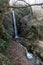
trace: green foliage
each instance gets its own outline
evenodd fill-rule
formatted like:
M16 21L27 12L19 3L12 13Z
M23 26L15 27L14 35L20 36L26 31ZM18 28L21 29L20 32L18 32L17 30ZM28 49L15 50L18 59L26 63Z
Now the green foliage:
M27 50L31 52L33 52L33 47L31 43L27 46L26 45Z
M7 0L0 0L0 2L1 6L5 6L7 4Z
M27 34L29 35L27 37L28 39L33 41L34 40L38 37L38 30L36 26L32 25Z
M2 39L6 41L8 44L10 42L11 38L11 36L7 33L4 32L2 36Z
M0 52L1 52L7 48L6 45L6 41L5 41L1 39L0 42Z
M30 9L26 8L21 8L15 11L17 12L17 13L22 15L23 16L30 14Z
M2 60L0 58L0 65L2 65Z
M11 40L11 36L5 33L3 33L2 38L1 40L0 38L0 52L2 52L6 50L9 45Z

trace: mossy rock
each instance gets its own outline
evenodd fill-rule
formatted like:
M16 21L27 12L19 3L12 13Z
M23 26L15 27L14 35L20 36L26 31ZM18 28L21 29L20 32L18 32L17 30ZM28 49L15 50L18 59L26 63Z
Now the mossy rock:
M31 43L26 46L27 50L33 53L34 48L33 47Z

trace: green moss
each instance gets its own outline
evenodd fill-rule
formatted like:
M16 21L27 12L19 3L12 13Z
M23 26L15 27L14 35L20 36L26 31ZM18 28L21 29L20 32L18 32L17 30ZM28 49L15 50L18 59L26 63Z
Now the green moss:
M12 38L10 35L4 32L2 36L2 39L6 41L7 43L11 43L10 42Z
M34 48L33 50L33 47L31 43L30 44L26 46L27 50L31 52L33 52Z
M0 42L0 52L1 52L6 49L6 41L5 41L1 39Z
M0 2L1 6L5 6L7 4L8 0L0 0Z
M19 14L21 14L23 16L27 15L31 13L30 10L31 9L25 8L20 9L22 8L19 9L14 11L17 12Z
M31 41L34 41L38 36L38 28L37 30L36 26L32 25L30 29L27 34L27 38Z

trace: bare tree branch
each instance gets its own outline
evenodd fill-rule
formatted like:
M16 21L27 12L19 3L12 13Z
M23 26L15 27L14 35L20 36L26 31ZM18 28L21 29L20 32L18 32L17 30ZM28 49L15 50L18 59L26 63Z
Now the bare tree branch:
M33 6L39 6L43 5L43 3L38 3L40 4L33 4L26 6L8 6L8 8L25 8Z
M43 5L43 3L38 3L40 4L32 4L29 6L39 6Z

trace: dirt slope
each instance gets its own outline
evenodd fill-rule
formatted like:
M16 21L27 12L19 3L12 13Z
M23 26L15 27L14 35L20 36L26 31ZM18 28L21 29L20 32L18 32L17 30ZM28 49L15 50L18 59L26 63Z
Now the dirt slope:
M21 47L22 46L14 41L12 41L11 46L10 44L9 50L11 57L11 61L13 65L32 65L32 63L28 60L27 59L25 55L25 50Z

